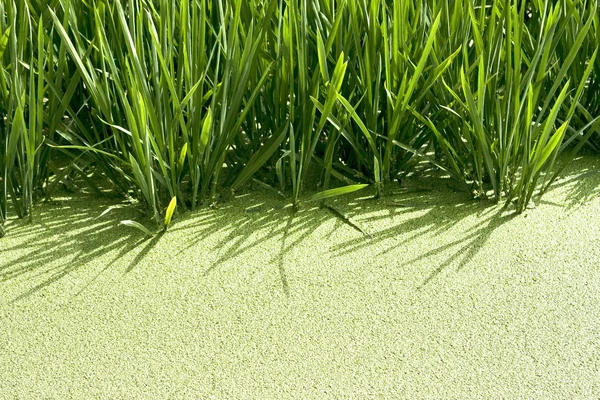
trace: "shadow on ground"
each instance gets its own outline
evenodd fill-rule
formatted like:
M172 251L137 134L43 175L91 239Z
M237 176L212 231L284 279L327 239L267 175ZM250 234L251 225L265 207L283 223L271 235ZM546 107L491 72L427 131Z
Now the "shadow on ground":
M5 256L0 264L0 283L23 277L30 277L35 284L27 291L14 300L20 300L86 266L90 262L101 258L111 251L117 253L105 266L104 271L114 265L120 257L146 242L137 232L118 226L119 221L126 218L140 217L139 212L124 204L107 204L105 200L90 198L84 195L75 195L40 204L34 211L34 223L29 223L23 220L11 220L7 226L8 235L5 241L0 241L0 249ZM109 212L103 215L109 208Z
M450 264L465 265L476 256L495 230L515 218L514 212L485 201L474 201L466 194L454 191L448 178L434 177L406 179L402 186L390 187L382 199L374 200L368 191L329 201L330 209L307 203L296 211L283 200L273 199L270 193L256 192L239 196L217 209L204 209L180 216L169 231L168 235L179 235L177 256L183 256L198 243L216 234L219 239L214 248L219 249L215 261L203 271L205 277L235 257L250 253L267 238L278 238L280 244L272 263L276 264L284 292L289 295L289 285L286 273L285 257L289 250L298 245L326 222L335 221L320 241L330 241L333 256L355 253L359 256L377 257L394 249L379 249L377 244L403 234L403 245L426 233L434 236L451 228L467 218L477 217L477 227L454 240L414 256L408 263L417 263L434 255L445 254L442 262L431 267L431 271L420 287L426 286ZM164 238L161 234L149 239L143 237L138 231L119 225L119 220L140 218L139 212L125 204L107 204L106 200L95 199L86 195L75 195L39 205L33 223L13 220L6 225L8 237L0 240L0 285L16 279L27 279L27 288L13 300L19 301L87 266L98 259L103 259L103 268L90 276L82 291L109 268L122 268L120 260L129 255L132 260L126 264L123 274L133 271ZM579 158L569 167L540 204L567 210L598 196L600 185L600 160L588 156ZM334 237L339 229L349 229L355 233L341 240ZM252 235L259 230L264 235Z

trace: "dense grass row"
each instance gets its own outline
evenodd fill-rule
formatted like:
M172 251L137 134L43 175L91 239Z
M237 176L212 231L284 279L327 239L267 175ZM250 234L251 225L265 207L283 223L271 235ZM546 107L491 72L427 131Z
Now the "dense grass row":
M187 210L225 198L253 178L290 197L295 206L305 197L304 187L318 176L319 193L311 199L321 199L373 185L379 194L383 186L411 171L419 162L427 161L448 172L472 196L509 202L516 199L517 211L522 211L536 191L543 192L561 169L555 162L562 151L572 156L586 143L597 149L600 111L599 9L596 0L535 1L437 0L124 0L5 0L0 3L0 225L6 219L10 201L19 217L31 216L34 199L49 195L52 183L74 172L94 186L91 174L104 175L119 192L143 199L158 224L163 223L165 210L172 199ZM68 156L69 165L59 169L57 155Z

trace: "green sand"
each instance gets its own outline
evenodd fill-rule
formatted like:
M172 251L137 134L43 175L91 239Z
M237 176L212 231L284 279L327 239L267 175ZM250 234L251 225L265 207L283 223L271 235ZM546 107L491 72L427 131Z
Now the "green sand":
M365 199L365 193L330 202L373 236L367 237L326 210L305 204L296 214L268 194L257 192L240 196L216 210L207 209L178 217L167 234L147 241L136 231L118 224L118 220L136 218L136 210L122 206L97 219L110 204L83 196L38 206L34 224L11 220L6 226L8 236L0 240L0 398L106 399L253 398L259 399L388 398L516 398L563 399L600 397L600 178L600 159L580 158L536 208L517 217L485 202L473 202L460 193L408 191L387 196L379 202ZM445 180L433 177L418 184L445 187Z

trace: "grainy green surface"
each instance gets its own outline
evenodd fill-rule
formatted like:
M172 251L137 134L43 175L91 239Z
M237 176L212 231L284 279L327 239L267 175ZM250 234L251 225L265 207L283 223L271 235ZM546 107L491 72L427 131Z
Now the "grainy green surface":
M217 210L206 210L176 219L170 231L155 240L144 240L138 232L116 224L119 220L137 217L132 208L119 208L95 220L109 205L86 197L58 199L53 204L38 206L34 224L10 220L6 238L0 240L0 393L2 398L113 398L255 398L259 399L344 398L534 398L545 399L598 398L600 394L600 211L598 159L582 159L572 165L577 174L563 178L536 208L516 217L492 206L474 203L460 194L410 191L385 197L381 202L340 199L331 203L373 236L369 239L328 211L306 205L296 214L257 192L239 197ZM442 180L421 181L423 187ZM409 207L390 206L392 201Z

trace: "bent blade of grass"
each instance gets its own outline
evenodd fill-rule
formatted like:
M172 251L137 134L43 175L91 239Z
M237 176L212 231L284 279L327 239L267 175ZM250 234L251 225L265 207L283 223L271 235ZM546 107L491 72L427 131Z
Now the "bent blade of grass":
M140 223L136 221L130 220L124 220L119 222L121 223L119 224L129 227L134 228L143 233L147 236L150 237L154 236L154 233L150 231L150 230Z
M363 189L369 186L368 184L359 184L355 185L351 185L333 189L330 189L316 194L310 197L306 202L311 202L324 200L330 198L352 193Z

